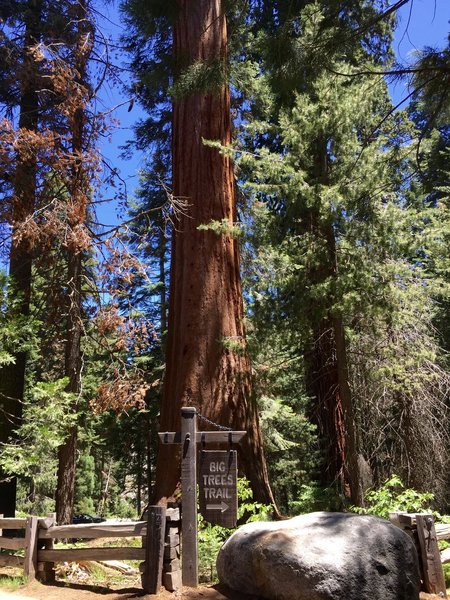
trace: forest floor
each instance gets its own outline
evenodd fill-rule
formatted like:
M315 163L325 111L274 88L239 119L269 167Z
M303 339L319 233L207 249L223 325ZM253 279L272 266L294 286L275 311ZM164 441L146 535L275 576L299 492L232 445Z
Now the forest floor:
M160 592L157 596L144 594L141 587L139 575L123 575L101 566L101 574L97 571L91 572L88 577L82 576L87 573L83 568L65 572L60 579L57 572L57 579L55 583L50 585L45 585L35 581L29 584L23 584L22 570L4 567L0 569L0 600L99 600L103 597L107 600L129 600L138 599L149 600L155 598L159 600L257 600L256 596L251 596L229 590L220 585L214 586L201 585L195 589L185 588L174 593L168 592L162 587Z
M102 597L108 600L131 600L135 599L150 600L154 598L161 600L258 600L257 596L250 596L237 592L230 591L220 586L200 586L194 590L186 588L174 593L163 590L156 596L152 595L145 595L139 587L115 589L109 587L95 586L88 584L67 583L60 581L53 585L43 585L37 582L21 586L13 590L2 587L2 580L0 576L0 600L98 600ZM439 596L421 593L420 600L440 600ZM450 589L448 592L450 598Z
M144 594L141 588L128 588L117 590L102 587L83 584L66 584L59 582L54 585L44 585L34 582L14 590L10 590L0 587L0 600L99 600L103 598L107 600L132 600L136 599L147 600L156 598L160 600L257 600L256 596L249 596L244 594L223 589L219 586L210 587L200 586L195 589L185 588L175 593L171 593L161 588L161 592L157 596Z
M226 591L219 586L211 587L199 587L195 589L187 589L174 593L164 591L157 595L143 595L142 590L136 589L115 590L98 588L94 591L87 586L76 585L66 586L45 586L35 582L16 591L3 591L0 587L0 600L99 600L102 596L107 600L129 600L136 599L149 600L155 598L163 600L258 600L257 596L250 596L235 592ZM421 593L420 600L442 600L439 596Z

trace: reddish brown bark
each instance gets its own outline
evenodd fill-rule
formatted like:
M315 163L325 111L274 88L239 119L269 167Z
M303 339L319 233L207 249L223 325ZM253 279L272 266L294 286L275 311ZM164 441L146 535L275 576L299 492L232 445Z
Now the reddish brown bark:
M14 179L14 191L12 212L13 233L10 254L9 274L21 301L15 309L15 314L19 316L28 316L30 307L32 261L32 253L27 241L17 236L17 227L33 214L35 207L36 181L36 157L30 156L23 160L19 156ZM21 87L22 92L19 110L19 130L36 132L38 127L38 114L37 75L36 64L29 50L39 41L41 20L42 2L29 2L24 40L23 63ZM25 384L26 352L15 352L15 363L0 368L0 442L5 443L13 435L14 430L20 426L22 418L22 406ZM0 513L6 516L14 516L16 501L16 478L7 481L1 481L4 475L0 471Z
M334 335L332 324L324 320L315 331L312 346L306 356L307 376L306 384L308 393L313 399L314 405L313 420L317 425L324 452L324 463L325 467L321 478L323 485L338 484L341 489L345 490L346 486L345 468L346 450L343 410L338 381Z
M333 318L323 319L320 325L315 331L313 344L306 356L307 378L307 391L314 400L314 410L313 419L317 424L324 452L324 470L321 477L323 485L336 485L353 504L362 505L362 492L359 472L357 438L351 392L349 387L345 337L341 316L334 316Z
M340 405L342 409L342 417L343 431L345 438L345 447L346 453L344 454L345 484L347 495L351 500L354 505L363 506L364 500L363 490L358 458L359 454L356 420L351 389L350 390L347 354L347 345L342 316L336 313L333 317L333 330L336 349L336 361L337 377L340 393Z
M321 482L326 485L336 485L345 496L357 505L362 505L363 497L358 462L358 443L352 394L350 389L347 356L347 347L343 317L334 306L336 299L332 291L330 296L322 300L322 305L311 306L312 341L305 357L307 393L315 402L313 415L319 431L325 456L325 467ZM326 282L331 285L329 290L335 290L338 277L338 260L334 227L331 221L326 221L321 217L317 208L309 207L305 210L304 221L318 240L322 240L324 250L310 271L309 278L317 285ZM326 140L318 138L316 145L313 177L323 185L329 185L330 166L328 162Z
M81 277L82 257L80 252L69 251L68 274L68 297L67 308L68 312L67 335L65 353L65 374L69 379L66 390L75 394L79 394L81 387L81 340L82 334L81 303L82 299L81 290ZM75 491L76 457L78 434L77 427L73 426L68 433L67 439L58 449L58 463L56 501L56 516L58 524L68 524L72 522ZM73 409L77 410L77 403L75 399Z
M180 430L180 407L184 405L196 406L201 414L219 424L248 431L241 453L244 471L251 483L256 499L266 502L273 502L268 480L256 407L252 394L250 365L245 349L242 296L240 279L238 242L228 233L220 234L198 229L199 225L224 220L231 226L236 219L234 174L231 160L203 144L203 140L219 140L223 145L231 142L230 100L228 86L219 83L214 91L196 91L175 101L173 107L173 194L189 203L184 214L177 215L173 237L165 386L161 410L160 430ZM226 23L221 0L180 0L178 17L174 27L174 56L176 65L181 69L197 61L225 63L227 38ZM163 501L174 493L179 477L179 460L174 446L162 446L159 451L156 473L156 500ZM208 428L206 423L199 422L200 429Z

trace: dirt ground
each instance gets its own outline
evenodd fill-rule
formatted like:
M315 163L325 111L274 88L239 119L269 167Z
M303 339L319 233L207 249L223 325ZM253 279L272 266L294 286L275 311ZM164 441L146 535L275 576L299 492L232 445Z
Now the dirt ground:
M135 599L148 600L152 599L161 600L257 600L256 596L251 596L223 589L219 586L211 587L199 587L195 589L186 588L174 593L168 592L162 588L158 595L144 595L142 589L136 588L129 588L118 590L113 590L109 588L79 584L64 584L60 582L54 585L43 585L37 582L22 587L15 591L9 591L0 587L0 600L99 600L103 598L107 600L130 600Z
M21 570L9 568L3 568L0 572L0 600L102 600L131 600L135 599L152 600L263 600L257 597L230 590L221 585L211 586L200 586L196 588L184 588L174 593L170 593L162 587L158 595L145 595L140 585L140 577L138 572L129 576L123 576L119 579L115 578L116 571L103 567L103 579L94 583L93 573L88 571L88 578L83 580L83 576L87 573L77 565L77 569L64 569L63 576L57 571L57 582L48 586L35 581L26 585L19 585L14 589L8 586L13 578L21 574ZM439 596L421 593L420 600L438 600ZM447 590L449 600L450 598L450 590ZM370 600L365 597L360 600Z
M256 596L251 596L227 590L221 586L210 586L202 585L194 589L186 588L174 593L168 592L162 586L159 595L145 595L142 589L139 572L135 571L127 575L103 565L96 563L66 563L57 567L56 574L57 578L55 583L46 585L36 581L26 585L21 585L17 579L24 574L21 569L6 567L0 568L0 600L102 600L131 600L135 599L150 600L257 600ZM96 564L97 570L97 581L91 566ZM15 581L19 584L12 589L11 584Z
M140 588L130 588L117 590L80 584L68 584L59 583L50 586L41 584L37 582L33 583L22 587L16 591L10 591L0 588L0 600L100 600L101 596L107 600L130 600L134 599L149 600L153 599L158 600L258 600L257 596L249 596L238 592L234 592L225 589L220 586L208 587L201 586L195 589L186 588L174 593L163 590L157 596L144 594ZM438 600L439 596L421 593L420 600Z

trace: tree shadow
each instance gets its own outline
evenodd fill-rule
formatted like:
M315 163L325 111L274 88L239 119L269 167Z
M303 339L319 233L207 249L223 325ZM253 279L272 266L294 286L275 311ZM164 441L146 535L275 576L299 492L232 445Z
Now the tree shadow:
M122 595L126 598L136 598L145 596L145 592L142 588L134 587L128 587L116 589L101 585L97 585L89 583L84 583L68 582L57 580L50 584L43 584L50 586L48 587L62 588L74 590L87 591L101 595ZM130 594L127 596L124 595Z

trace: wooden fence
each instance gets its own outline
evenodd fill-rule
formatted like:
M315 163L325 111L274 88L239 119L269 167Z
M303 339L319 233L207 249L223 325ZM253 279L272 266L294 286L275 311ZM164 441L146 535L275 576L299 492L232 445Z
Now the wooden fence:
M25 518L0 518L0 566L8 566L21 567L29 580L36 578L47 580L52 578L54 562L76 561L141 560L142 584L146 593L156 594L161 585L165 537L166 511L165 507L149 507L147 521L131 522L106 522L100 523L56 526L54 516L40 518L33 516ZM142 537L142 547L97 547L66 549L54 548L54 541L60 539L79 539L122 538L124 537ZM4 537L2 530L16 530L15 537ZM3 549L10 551L24 550L24 556L2 552ZM25 529L25 535L20 537L18 532Z
M418 552L419 564L424 591L433 594L446 598L447 596L441 557L438 545L438 540L450 539L450 525L442 524L435 524L433 515L417 513L413 514L398 512L399 513L390 513L390 519L392 523L399 527L410 535L415 543Z
M32 516L25 518L3 518L0 514L0 566L21 567L29 580L36 578L50 582L54 576L54 562L70 561L141 560L142 584L146 593L156 594L160 588L164 569L164 586L172 592L181 587L179 536L180 516L178 508L148 507L147 521L129 522L106 522L102 523L56 526L54 516L43 518ZM391 513L391 521L411 535L417 546L422 579L425 591L445 596L445 585L437 541L443 539L450 539L450 525L434 523L432 515L419 514ZM142 537L141 547L95 547L66 549L54 548L54 541L60 539L89 539ZM14 537L5 537L2 530L14 530ZM9 553L24 550L23 556Z

